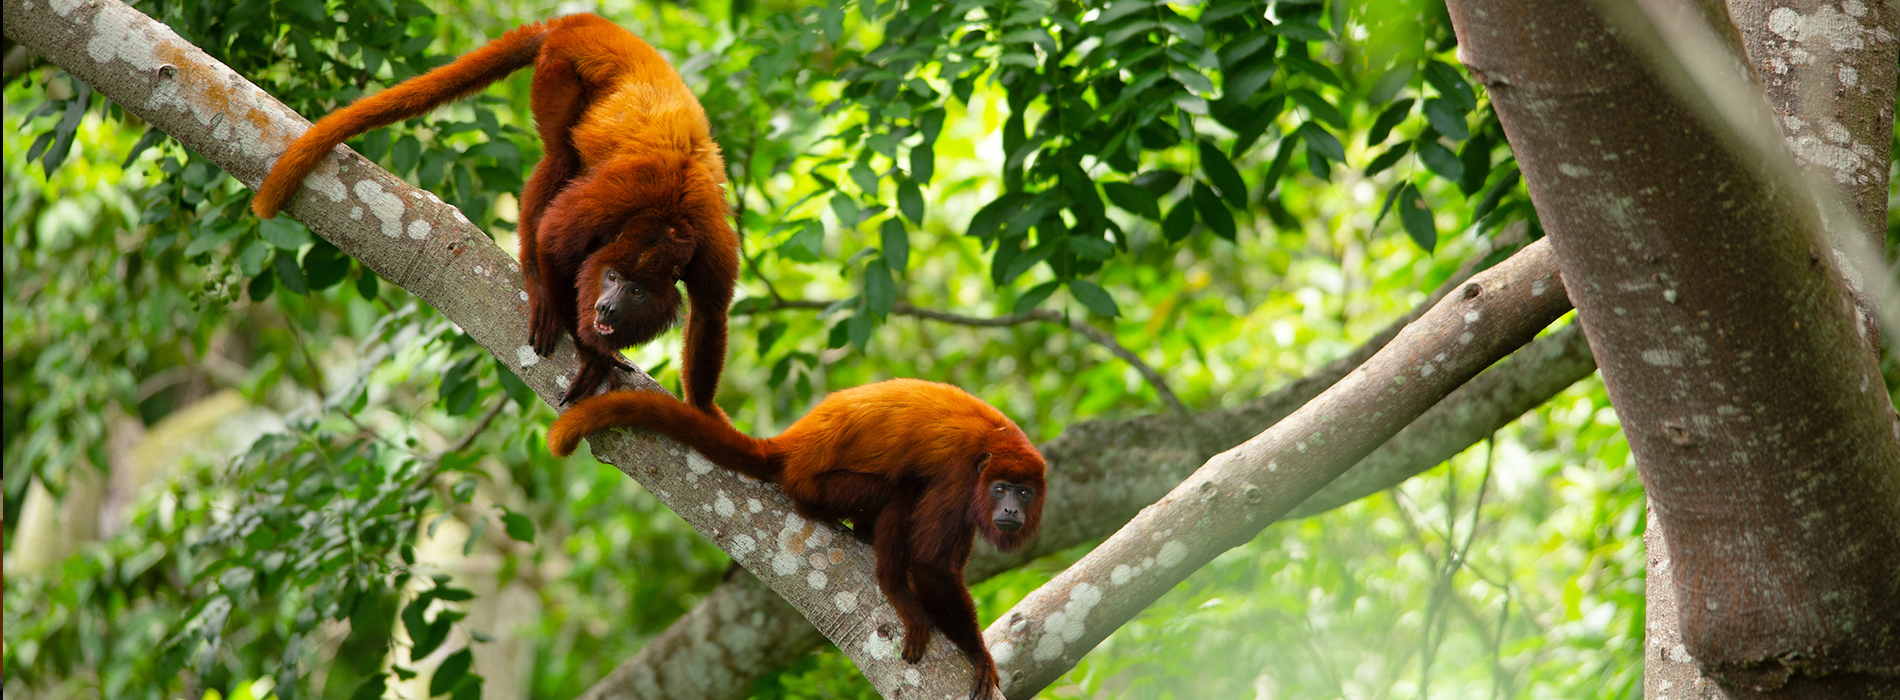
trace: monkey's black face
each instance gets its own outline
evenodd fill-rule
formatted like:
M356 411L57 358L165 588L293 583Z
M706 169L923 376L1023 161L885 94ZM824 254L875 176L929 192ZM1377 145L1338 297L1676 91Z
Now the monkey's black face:
M609 266L602 269L598 293L594 306L593 330L601 336L611 338L625 320L645 307L649 301L648 291L639 283L621 275Z
M997 481L990 484L989 491L992 503L992 524L1001 532L1006 534L1015 532L1024 526L1026 513L1035 496L1035 491L1031 487L1003 481Z

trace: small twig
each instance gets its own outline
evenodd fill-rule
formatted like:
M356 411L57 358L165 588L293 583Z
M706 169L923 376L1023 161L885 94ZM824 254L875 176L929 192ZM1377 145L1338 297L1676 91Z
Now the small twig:
M903 301L893 304L892 314L933 320L960 325L979 327L1002 327L1034 322L1043 322L1063 325L1106 349L1112 354L1135 368L1155 389L1159 397L1177 414L1185 418L1191 418L1192 414L1176 396L1160 373L1118 342L1111 334L1077 319L1049 309L1039 309L996 317L977 317L918 307ZM786 309L804 309L821 310L830 307L837 302L818 300L788 300L775 298L770 305L733 313L736 315L746 315Z
M493 421L507 406L510 400L503 395L490 410L486 412L476 425L452 445L425 458L429 463L429 467L421 474L416 482L418 488L428 485L439 472L444 458L468 448L478 436L486 431Z

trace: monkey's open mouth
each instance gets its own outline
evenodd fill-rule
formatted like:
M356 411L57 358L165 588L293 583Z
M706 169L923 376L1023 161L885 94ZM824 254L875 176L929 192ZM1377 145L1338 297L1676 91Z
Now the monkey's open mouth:
M612 335L615 331L614 327L597 320L593 323L593 327L596 332L601 335Z

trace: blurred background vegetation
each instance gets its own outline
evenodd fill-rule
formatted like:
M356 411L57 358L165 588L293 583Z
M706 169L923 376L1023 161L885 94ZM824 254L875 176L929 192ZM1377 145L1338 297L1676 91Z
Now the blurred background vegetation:
M743 430L771 435L831 390L900 375L957 383L1000 407L1040 441L1077 420L1170 410L1143 374L1061 322L981 327L915 317L909 308L993 318L1042 308L1087 321L1155 367L1189 411L1236 405L1340 356L1412 307L1470 258L1499 258L1540 233L1486 100L1457 65L1442 5L1423 0L1356 3L1100 0L547 2L438 0L146 0L134 4L309 117L444 62L515 25L573 11L597 11L658 46L702 97L728 159L746 257L721 404ZM449 322L285 218L263 223L247 214L248 189L51 66L9 63L5 103L5 693L10 697L574 697L630 656L718 582L729 560L620 472L586 457L552 459L541 442L552 412ZM1642 491L1601 385L1589 379L1462 455L1398 488L1306 520L1279 524L1219 558L1091 653L1043 697L1633 697L1640 692L1643 609ZM516 192L537 157L524 71L473 99L353 141L357 150L460 208L512 252ZM753 685L764 698L873 697L847 659L827 648ZM990 620L1082 553L1081 547L976 586L983 617ZM678 333L628 353L666 386L677 387Z

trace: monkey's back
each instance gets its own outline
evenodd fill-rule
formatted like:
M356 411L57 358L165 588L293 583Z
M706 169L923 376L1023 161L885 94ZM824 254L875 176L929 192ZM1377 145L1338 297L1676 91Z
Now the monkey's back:
M994 407L956 386L914 379L894 379L836 391L773 441L786 474L792 477L839 469L898 479L914 476L940 476L941 469L967 465L968 470L955 470L949 475L976 477L974 460L995 445L1028 444L1027 438L1013 422Z
M548 43L583 49L569 53L586 59L571 66L597 95L569 134L575 147L588 167L614 157L677 153L698 160L720 184L726 179L723 158L710 133L710 124L701 105L676 71L649 43L614 23L592 15L565 16Z

